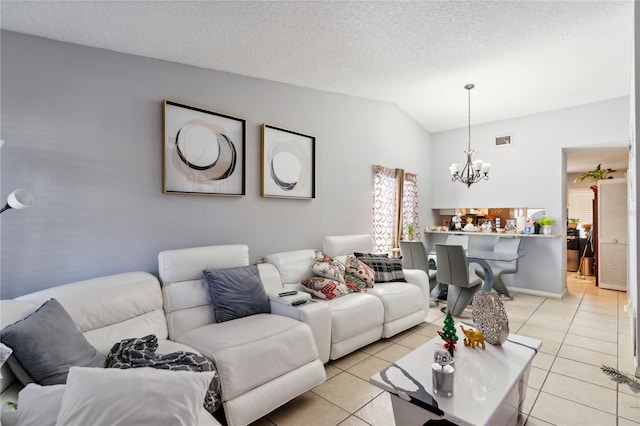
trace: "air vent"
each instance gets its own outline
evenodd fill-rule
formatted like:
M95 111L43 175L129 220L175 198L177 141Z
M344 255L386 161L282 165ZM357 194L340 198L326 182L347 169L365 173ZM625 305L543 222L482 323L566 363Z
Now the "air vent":
M511 146L512 144L512 135L505 135L503 136L499 136L495 138L495 146Z

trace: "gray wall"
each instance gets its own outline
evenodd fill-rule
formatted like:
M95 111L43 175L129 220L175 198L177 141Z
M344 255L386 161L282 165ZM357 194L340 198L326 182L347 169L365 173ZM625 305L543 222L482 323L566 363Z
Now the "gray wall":
M135 270L157 272L157 253L162 250L216 244L248 243L252 262L272 252L319 246L322 235L371 232L372 164L403 168L418 174L421 216L426 218L430 189L430 134L394 105L313 90L246 77L7 32L1 32L1 137L6 141L1 151L1 197L18 187L30 190L38 199L34 208L1 214L1 298L8 298L56 285L102 275ZM247 119L246 197L168 195L162 193L162 100L166 98ZM309 201L260 198L260 126L262 122L316 136L316 199Z

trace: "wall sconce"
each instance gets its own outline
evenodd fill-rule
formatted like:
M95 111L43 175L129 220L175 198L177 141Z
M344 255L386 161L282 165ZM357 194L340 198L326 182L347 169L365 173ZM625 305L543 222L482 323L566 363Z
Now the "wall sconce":
M6 205L0 210L0 214L6 210L13 208L14 209L22 209L30 207L35 204L35 198L30 192L21 189L17 189L10 193L7 199Z

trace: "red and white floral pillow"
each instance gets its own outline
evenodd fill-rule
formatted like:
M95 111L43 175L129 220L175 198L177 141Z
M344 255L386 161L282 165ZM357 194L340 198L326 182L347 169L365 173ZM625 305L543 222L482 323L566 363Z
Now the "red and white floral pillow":
M338 281L323 277L313 277L315 278L305 279L300 282L311 294L323 299L330 300L347 294L352 291L343 283L338 282Z
M339 261L332 258L328 256L324 256L316 259L311 267L312 270L316 275L334 280L344 284L345 267L346 266Z
M375 271L363 262L359 260L353 255L349 255L346 259L344 280L346 285L354 291L359 292L366 291L366 288L370 288L374 287L375 280Z
M359 260L353 255L346 256L345 264L328 256L318 257L311 266L312 271L319 276L309 279L302 280L301 283L310 293L318 297L329 300L342 296L351 292L366 292L366 289L374 286L375 271L365 263Z

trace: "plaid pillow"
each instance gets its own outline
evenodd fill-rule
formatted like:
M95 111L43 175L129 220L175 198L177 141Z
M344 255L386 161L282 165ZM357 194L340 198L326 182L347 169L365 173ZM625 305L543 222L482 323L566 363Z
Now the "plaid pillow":
M375 271L375 282L406 282L402 267L402 257L389 257L385 256L361 253L354 253L357 259L361 261L370 267Z
M388 253L372 254L374 253L366 253L354 252L354 255L357 257L367 256L372 257L380 257L387 258L389 257Z

